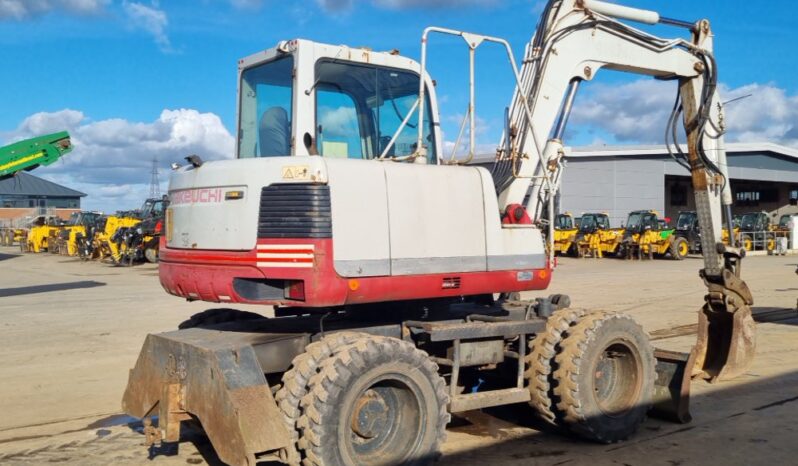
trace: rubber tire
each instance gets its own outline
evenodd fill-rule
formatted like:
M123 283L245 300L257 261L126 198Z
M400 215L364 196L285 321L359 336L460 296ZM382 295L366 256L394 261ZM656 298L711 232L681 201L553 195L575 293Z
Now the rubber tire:
M776 248L776 243L774 239L771 238L766 240L765 245L766 243L766 250L770 253L772 253Z
M613 443L627 439L638 430L651 406L656 376L654 352L646 333L631 317L618 313L598 312L586 317L573 327L562 344L562 351L554 358L559 366L553 376L559 382L553 391L559 398L558 408L564 413L563 421L571 431L587 439L602 443ZM636 377L639 382L632 407L611 417L600 409L594 395L593 379L596 368L593 364L609 343L619 340L638 351L640 370Z
M356 396L360 389L359 385L381 375L400 374L417 386L421 408L426 414L426 424L413 452L397 452L404 457L397 461L386 459L386 463L413 466L432 464L440 455L440 448L445 438L445 428L450 419L447 409L448 398L446 384L428 355L411 344L394 338L372 336L339 348L334 355L323 362L317 374L311 377L308 392L302 401L303 414L298 423L301 430L301 441L306 457L303 464L307 466L350 466L358 463L342 451L342 437L347 437L346 432L339 432L339 425L348 408L348 403L356 402L347 395Z
M153 248L149 247L151 248L146 248L144 251L144 256L147 262L152 263L158 263L158 250L157 248Z
M554 312L547 320L545 330L534 338L529 344L529 352L526 357L526 366L525 377L531 397L529 403L541 419L556 425L562 418L562 412L557 409L556 404L558 400L555 396L553 389L556 383L553 377L554 372L552 364L556 355L560 349L560 345L570 328L574 325L587 313L583 309L562 309Z
M670 255L672 259L677 260L684 260L689 253L689 245L684 237L676 237L672 242L670 246ZM681 255L681 245L684 244L686 248L687 253Z
M357 332L343 331L326 336L320 340L309 344L305 349L305 351L294 358L290 369L283 374L281 386L275 395L275 401L281 410L286 427L292 434L294 448L288 451L286 463L291 466L300 465L302 456L300 452L299 430L297 423L302 414L301 401L308 393L308 385L311 377L318 373L319 368L323 361L333 355L338 348L354 343L360 338L369 337L370 335Z
M266 317L256 313L224 308L209 309L193 315L188 319L182 322L178 325L178 329L201 328L229 322L253 320L262 319L266 319Z

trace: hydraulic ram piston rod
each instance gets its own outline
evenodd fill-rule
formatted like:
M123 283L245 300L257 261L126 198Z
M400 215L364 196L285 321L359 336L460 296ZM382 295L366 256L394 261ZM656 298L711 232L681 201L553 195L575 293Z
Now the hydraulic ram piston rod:
M597 0L583 0L583 6L587 9L606 16L620 19L624 19L651 25L660 24L664 24L686 28L692 30L695 28L695 23L671 18L661 17L657 12L649 10L639 9Z

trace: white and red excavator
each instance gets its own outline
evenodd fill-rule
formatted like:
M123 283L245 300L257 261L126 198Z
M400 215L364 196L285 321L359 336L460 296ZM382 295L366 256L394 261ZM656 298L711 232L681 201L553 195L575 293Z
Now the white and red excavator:
M722 217L730 224L731 195L723 141L723 111L717 88L718 68L712 52L713 37L708 20L689 22L667 19L654 12L593 0L549 0L519 68L509 44L502 39L441 28L424 30L420 63L397 54L293 40L240 60L236 159L205 162L197 155L172 173L159 269L163 289L180 298L218 303L274 305L276 317L267 319L231 310L211 310L191 318L179 331L149 335L131 375L122 405L127 413L144 419L150 443L178 441L182 421L199 421L222 462L251 466L264 458L311 466L427 464L437 457L451 413L515 403L529 403L542 418L596 442L617 442L632 436L650 410L686 422L689 378L726 379L747 370L755 351L751 295L740 275L741 249L721 243ZM703 269L700 274L708 289L699 317L699 340L690 353L655 350L641 327L626 315L571 307L565 295L521 301L519 292L546 290L553 275L553 202L566 163L562 137L579 87L605 68L673 81L678 90L667 132L674 156L691 175L702 232ZM429 39L440 34L462 38L469 52L470 105L457 144L471 127L466 158L444 156L435 83L425 70ZM517 83L492 169L470 165L475 145L474 55L487 44L507 50L506 69ZM630 26L628 22L684 28L686 38L664 39ZM683 152L676 140L681 120L689 151Z

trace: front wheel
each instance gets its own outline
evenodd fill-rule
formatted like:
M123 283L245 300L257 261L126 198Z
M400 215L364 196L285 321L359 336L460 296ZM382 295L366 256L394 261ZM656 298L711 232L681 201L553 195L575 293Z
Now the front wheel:
M304 464L308 466L337 466L428 465L437 459L449 417L446 408L448 400L445 383L427 354L398 339L382 337L368 337L341 348L321 365L318 373L311 378L308 393L303 402L303 414L298 423L302 433L300 444L306 456Z
M687 241L684 237L679 237L674 239L670 246L670 251L671 257L675 260L682 260L688 256L689 250L689 245Z
M623 314L597 312L586 317L569 330L568 337L561 343L561 350L555 359L558 366L553 377L560 383L553 389L560 402L556 405L563 414L563 421L573 432L588 439L603 443L611 443L625 440L637 431L651 406L656 376L654 352L646 334L634 320Z
M766 250L771 253L776 249L776 240L772 238L768 238L766 242Z
M147 262L152 263L157 263L158 261L158 249L156 248L149 247L144 250L144 255Z

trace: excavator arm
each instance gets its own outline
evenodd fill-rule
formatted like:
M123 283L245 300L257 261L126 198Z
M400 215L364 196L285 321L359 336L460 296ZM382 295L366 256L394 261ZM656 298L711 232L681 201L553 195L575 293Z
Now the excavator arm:
M522 204L533 223L548 225L548 259L553 263L554 198L559 190L566 157L563 141L566 126L580 83L592 80L602 68L675 81L678 89L674 107L665 132L667 145L676 161L690 174L702 233L704 264L701 275L708 288L705 305L701 312L694 374L714 380L739 375L749 366L754 354L754 328L750 309L753 299L740 274L740 265L744 254L738 247L722 245L721 236L724 213L729 230L733 229L731 213L732 199L723 139L724 126L722 105L717 90L717 66L712 52L713 38L708 20L689 22L661 17L658 13L595 0L550 0L545 7L533 39L527 46L521 67L517 67L509 45L501 39L439 28L428 28L422 40L422 72L424 71L428 35L433 32L462 36L470 48L472 97L467 116L471 119L471 159L474 145L473 55L476 48L487 41L505 46L517 86L506 116L505 129L492 172L500 209L506 211ZM651 25L664 24L685 28L691 33L689 38L664 39L628 25L622 19ZM685 153L678 143L680 114L688 149ZM419 135L418 147L424 146Z
M72 150L72 146L69 134L65 132L59 132L17 142L0 148L0 180L7 178L23 170L29 171L41 166L49 165L68 153Z
M724 126L722 105L717 91L717 66L712 52L713 38L708 20L686 22L659 17L658 13L592 0L549 1L534 38L527 48L524 63L519 73L521 85L516 90L508 118L509 129L497 158L494 175L501 207L524 202L531 219L553 218L553 199L559 187L564 165L563 134L580 82L591 80L602 69L624 71L678 82L678 93L666 133L668 146L676 160L690 172L699 221L709 227L702 232L703 268L700 273L708 290L700 315L694 374L714 380L737 376L749 367L755 351L755 332L750 306L753 302L751 293L739 274L743 253L739 248L723 246L721 236L724 213L729 230L733 229L731 211L732 200L723 138ZM663 39L631 27L617 19L625 19L650 24L664 23L688 28L691 39ZM681 112L688 151L683 153L677 141L677 126Z

